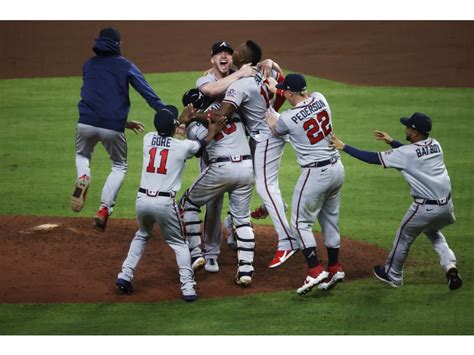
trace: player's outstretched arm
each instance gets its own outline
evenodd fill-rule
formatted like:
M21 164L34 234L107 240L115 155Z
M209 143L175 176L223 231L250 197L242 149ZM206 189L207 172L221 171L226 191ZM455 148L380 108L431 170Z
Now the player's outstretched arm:
M338 150L343 151L353 157L370 164L374 164L381 165L380 159L379 158L379 154L376 152L372 152L361 150L355 147L349 146L351 145L346 144L342 141L334 134L330 135L332 136L328 136L329 142L332 147Z
M244 77L255 76L257 70L249 64L245 64L237 71L229 75L214 82L207 83L199 88L202 93L207 96L215 98L225 93L226 91L233 82Z
M209 144L216 134L220 132L225 126L227 122L227 117L223 116L214 121L209 120L208 118L208 133L204 140L205 140L206 144Z
M403 145L403 144L395 140L385 132L383 131L375 130L374 132L374 136L376 140L382 140L393 148L397 148Z
M125 124L125 128L133 130L136 134L144 133L144 127L145 127L143 123L138 121L127 121Z
M269 109L266 111L265 120L273 134L273 135L277 136L281 136L280 135L276 129L276 127L278 120L278 113L277 113L273 110Z

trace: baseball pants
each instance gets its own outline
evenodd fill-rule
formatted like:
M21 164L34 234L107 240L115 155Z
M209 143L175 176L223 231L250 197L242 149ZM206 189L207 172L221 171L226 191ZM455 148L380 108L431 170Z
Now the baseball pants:
M323 167L306 168L302 168L300 176L296 184L292 199L291 226L303 249L312 247L316 247L316 241L313 234L312 227L317 218L320 225L325 245L330 248L340 248L339 218L340 196L340 190L343 184L345 175L344 168L342 163L339 159L336 163L327 165Z
M200 248L201 238L198 210L199 207L220 196L227 192L229 195L229 210L236 228L237 248L237 254L239 262L239 271L246 272L253 272L253 263L255 240L253 230L250 223L250 202L252 194L253 184L253 170L251 160L243 160L239 162L231 162L213 163L204 171L201 174L187 191L183 197L184 211L184 221L189 242L192 257L200 256L202 252Z
M445 272L450 268L456 265L456 258L453 252L449 247L445 238L441 231L442 228L455 222L454 209L451 199L446 205L433 205L419 204L415 202L411 205L401 222L401 224L396 234L392 249L387 258L385 264L385 270L387 274L394 283L401 285L403 284L403 266L409 252L410 247L419 234L424 233L432 243L433 248L439 257L442 270Z
M79 123L77 127L76 142L76 160L77 178L86 175L91 177L90 164L95 147L99 141L103 144L112 162L112 167L103 188L101 196L101 206L108 208L110 214L115 203L116 198L125 178L127 167L127 143L125 133L107 129L92 126Z
M283 198L279 186L279 170L285 142L282 138L276 137L271 137L260 142L253 141L254 149L253 155L256 189L260 197L273 222L276 231L278 235L278 250L287 250L298 249L299 246L289 226L286 216Z
M139 192L136 203L137 219L139 224L139 228L134 237L131 243L127 257L123 263L122 270L118 275L118 277L128 281L132 281L137 266L142 256L155 224L159 224L160 234L164 237L167 244L172 248L175 253L180 277L181 289L185 295L187 291L192 291L195 284L193 272L191 268L191 259L188 245L185 239L182 221L179 216L179 211L174 199L170 197L150 197Z

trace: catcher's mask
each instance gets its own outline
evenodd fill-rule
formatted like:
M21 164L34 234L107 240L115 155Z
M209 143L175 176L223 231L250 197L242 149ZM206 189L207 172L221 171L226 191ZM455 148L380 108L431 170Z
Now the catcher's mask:
M203 94L201 93L199 89L195 88L194 88L185 92L182 98L182 100L183 106L187 106L188 104L192 104L194 108L199 109L200 109L203 103L205 98Z

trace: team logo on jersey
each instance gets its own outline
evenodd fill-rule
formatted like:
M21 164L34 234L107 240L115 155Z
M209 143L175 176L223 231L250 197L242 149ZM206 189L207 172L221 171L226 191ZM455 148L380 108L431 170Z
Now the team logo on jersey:
M389 154L393 153L393 149L386 151L382 154L387 155L391 155Z
M231 97L235 97L236 95L236 90L232 88L230 89L226 92L226 96Z

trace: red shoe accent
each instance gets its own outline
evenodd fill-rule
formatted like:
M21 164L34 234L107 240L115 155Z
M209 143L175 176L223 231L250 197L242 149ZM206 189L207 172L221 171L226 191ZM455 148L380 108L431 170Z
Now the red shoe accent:
M273 268L278 266L282 264L288 260L293 254L297 252L297 250L277 250L276 254L272 260L269 265L269 268Z
M331 277L338 272L343 272L342 265L339 263L336 264L331 266L328 266L329 278L329 279L333 278Z
M105 207L101 207L103 208L100 208L95 217L95 222L94 227L98 230L102 232L105 232L106 227L108 218L109 216L108 209Z
M310 267L307 274L313 278L317 278L321 273L325 271L323 266L320 264L315 267L311 268Z
M255 219L265 219L269 214L267 210L265 209L264 205L261 205L253 211L251 213L251 217Z

